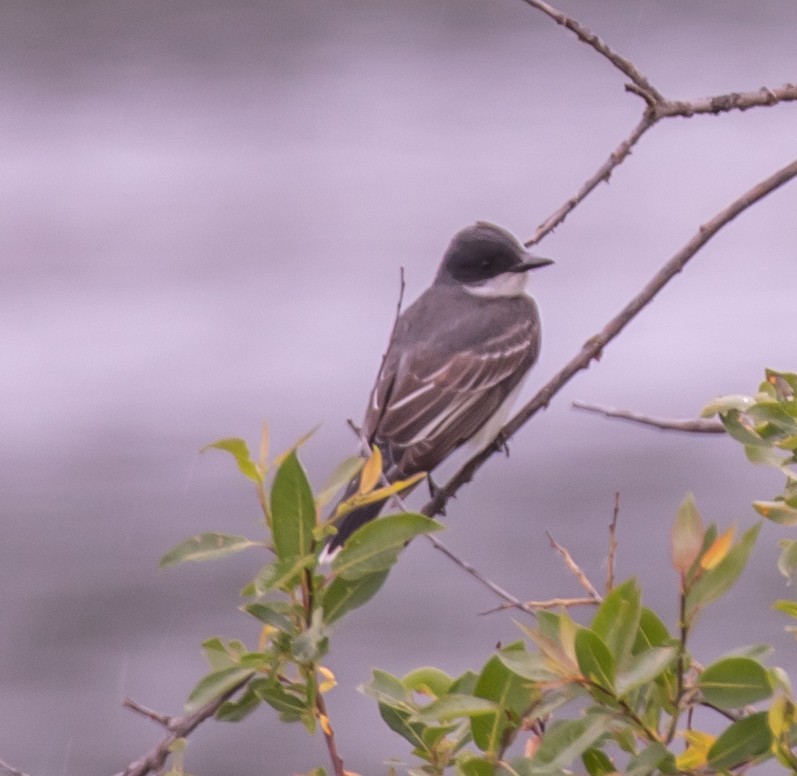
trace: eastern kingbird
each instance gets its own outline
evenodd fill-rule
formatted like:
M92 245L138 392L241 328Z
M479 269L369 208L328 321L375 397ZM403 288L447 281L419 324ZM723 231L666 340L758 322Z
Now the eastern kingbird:
M540 348L540 320L535 302L524 293L528 271L554 262L533 256L509 233L491 223L479 222L457 233L446 250L432 285L399 317L371 394L361 432L370 445L377 445L383 456L383 473L389 482L407 478L419 472L432 472L456 447L473 440L482 448L498 433L530 367L536 362ZM334 554L358 527L377 517L385 501L358 507L344 515L325 549L326 558ZM343 500L354 494L359 484L356 477L347 487Z

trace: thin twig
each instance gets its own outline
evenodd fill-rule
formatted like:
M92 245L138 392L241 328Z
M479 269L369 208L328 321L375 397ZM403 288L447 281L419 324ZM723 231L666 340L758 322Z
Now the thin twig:
M247 677L221 695L191 714L177 717L170 717L148 710L144 711L137 703L132 706L125 701L125 705L153 719L160 724L165 724L170 733L148 754L130 763L119 776L144 776L163 767L170 753L170 748L174 742L189 735L195 728L205 720L213 716L221 705L246 685L251 678ZM168 724L164 723L165 718L169 720Z
M542 609L561 608L559 607L568 608L578 606L594 606L600 602L591 597L581 597L579 598L554 598L545 600L533 601L527 601L523 603L524 609L530 609L535 612ZM511 603L505 603L479 614L483 615L489 614L517 607Z
M531 614L535 614L533 608L527 608L520 599L510 593L488 578L472 565L457 555L432 534L424 534L425 539L430 542L432 546L498 596L507 602L507 607L517 608ZM400 510L405 512L409 511L400 493L395 493L391 498ZM358 438L362 449L367 449L367 442L363 438L355 424L349 419L348 423ZM387 486L391 484L383 472L380 478L380 484Z
M797 176L797 159L754 186L699 228L696 234L672 257L661 268L638 294L598 333L585 342L580 351L554 376L537 393L499 432L497 438L507 441L540 410L547 407L554 395L580 371L587 368L591 362L599 357L603 350L636 316L712 237L737 216L778 188ZM469 459L423 507L420 511L430 517L437 515L450 499L498 449L495 445L491 445Z
M611 49L605 42L583 25L542 0L523 0L527 4L543 12L559 24L570 30L583 42L590 46L631 80L641 95L647 95L646 100L652 102L664 101L663 97L638 70L632 62Z
M655 110L656 115L661 118L678 117L689 117L699 114L710 114L714 115L735 110L743 111L754 107L767 107L778 103L797 100L797 85L787 83L779 87L763 87L759 90L748 92L737 92L686 101L666 100L656 105Z
M602 182L608 182L613 170L622 163L630 153L633 147L655 122L655 118L646 113L633 130L612 152L608 158L589 179L584 182L577 192L558 209L540 224L531 238L525 241L524 246L529 247L540 241L547 234L562 223L573 209L584 199Z
M725 427L718 421L700 418L690 419L668 420L643 415L624 410L611 408L580 401L574 401L571 406L585 411L604 415L609 418L616 418L661 429L693 433L705 433L718 434L725 433Z
M534 608L530 607L489 579L468 562L460 558L450 550L435 537L429 534L424 534L425 538L431 543L434 548L438 550L494 593L507 602L506 606L500 608L516 608L533 615L535 614Z
M552 547L560 554L567 569L575 576L579 583L593 600L598 602L602 600L602 597L595 587L591 583L582 569L575 562L568 550L557 542L553 537L550 532L546 531L547 535Z
M130 709L160 724L170 730L173 717L153 710L139 703L128 697L122 702L122 706Z
M542 12L562 26L570 30L583 42L590 46L631 81L625 89L641 97L647 103L642 118L627 138L623 140L596 172L582 185L579 191L543 222L538 227L533 236L525 242L526 247L536 244L548 233L563 222L569 213L602 182L608 182L613 169L622 163L645 132L662 119L707 114L713 115L734 110L745 110L756 107L768 107L780 102L797 100L797 85L789 83L779 87L766 87L750 92L736 92L691 100L667 100L636 67L632 62L613 50L597 35L580 23L542 0L522 0L528 5Z
M344 762L337 749L334 731L331 724L322 693L317 690L316 697L316 707L320 717L320 723L327 747L333 766L335 776L346 776L346 772L344 766Z
M609 527L609 547L607 561L607 570L606 591L607 595L614 588L615 574L615 566L617 547L616 530L620 504L620 493L615 491L615 498L611 521Z

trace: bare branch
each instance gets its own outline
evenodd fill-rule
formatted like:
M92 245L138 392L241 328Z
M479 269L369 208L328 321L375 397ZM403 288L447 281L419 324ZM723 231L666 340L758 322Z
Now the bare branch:
M460 558L450 550L435 537L429 534L424 534L424 537L431 543L433 547L441 552L495 594L506 601L506 605L503 605L499 608L516 608L524 611L530 614L535 614L534 608L527 605L489 579L468 562Z
M780 102L797 100L797 85L787 83L780 87L764 87L754 92L732 93L687 101L666 99L635 66L632 62L613 50L599 37L583 25L542 0L522 0L528 5L540 11L575 34L580 40L590 46L631 81L626 86L627 91L641 97L646 104L642 119L626 139L622 141L609 157L581 187L578 192L538 226L534 234L525 243L526 247L530 247L563 222L569 213L602 182L608 182L612 171L623 162L643 134L661 119L676 117L689 117L700 114L717 114L734 110L745 110L756 107L768 107Z
M580 598L557 598L535 601L527 601L522 604L523 610L531 610L535 612L539 610L557 608L569 608L577 606L594 606L601 602L591 597L582 597ZM506 610L516 608L514 604L506 603L494 608L481 613L484 615Z
M656 119L647 111L641 120L628 137L623 140L615 149L608 158L598 169L579 189L575 195L568 200L557 210L538 226L532 237L525 241L524 246L529 247L538 242L547 234L562 223L570 212L602 182L608 182L613 170L622 163L645 132L656 123Z
M502 588L483 574L471 564L458 556L435 537L430 534L424 534L424 538L436 549L498 596L506 601L508 607L517 608L531 614L535 613L533 609L525 607L523 603L516 597ZM405 512L410 511L399 492L390 497L400 510ZM367 442L363 438L355 424L350 419L348 423L357 436L363 450L367 450ZM381 484L387 486L391 484L383 472L380 478Z
M636 87L636 92L646 100L650 105L663 101L663 97L637 69L632 62L611 49L605 42L583 25L542 0L523 0L527 4L543 12L559 24L570 30L583 42L590 46L631 80Z
M153 710L136 702L130 698L125 698L122 704L123 706L137 712L169 729L173 718L170 716Z
M223 694L203 706L192 714L175 717L170 717L150 710L133 702L125 701L124 705L142 714L167 727L169 734L148 754L141 758L130 763L119 776L144 776L163 767L170 753L170 748L174 742L189 735L196 727L208 718L213 716L222 704L240 690L250 681L247 677Z
M602 597L595 587L591 583L582 569L576 564L568 550L557 542L547 530L546 533L552 546L561 556L567 569L575 576L579 583L584 589L594 602L600 602Z
M614 588L615 574L615 565L617 549L616 529L619 515L620 499L620 493L615 491L615 501L611 521L609 527L609 548L607 560L607 570L606 593L608 594Z
M344 762L337 749L334 731L331 724L322 693L319 690L316 694L316 706L319 716L319 720L333 767L335 776L346 776L346 772L344 766Z
M622 410L600 406L581 401L574 401L571 406L585 411L604 415L609 418L616 418L654 427L659 429L695 433L702 433L721 434L725 433L725 427L718 421L700 418L672 420L660 419L631 412L626 410Z
M782 102L797 100L797 85L788 83L778 87L763 87L757 91L747 92L734 92L727 94L685 101L676 101L666 100L656 105L654 109L657 118L680 117L688 117L699 114L717 114L737 110L743 111L755 107L767 107Z
M603 350L633 319L712 237L737 216L778 188L797 176L797 159L754 186L699 228L696 234L670 259L661 268L641 291L598 333L585 342L580 351L552 378L537 393L499 432L497 439L508 440L540 410L548 405L552 398L578 372L587 368L592 361L599 358ZM501 446L491 445L469 459L420 511L430 517L439 514L449 500L461 486L472 479L475 473Z

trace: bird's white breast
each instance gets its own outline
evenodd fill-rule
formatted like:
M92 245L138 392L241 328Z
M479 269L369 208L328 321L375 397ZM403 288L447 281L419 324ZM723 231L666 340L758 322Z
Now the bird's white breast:
M505 272L479 284L463 284L463 288L469 293L476 296L492 298L501 297L513 297L522 295L525 291L528 275L524 272Z

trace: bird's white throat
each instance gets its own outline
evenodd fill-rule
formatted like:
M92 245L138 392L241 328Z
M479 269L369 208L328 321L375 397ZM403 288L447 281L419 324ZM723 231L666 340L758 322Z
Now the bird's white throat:
M524 272L505 272L478 284L463 284L464 289L469 293L476 296L492 298L499 297L513 297L522 295L525 291L528 275Z

